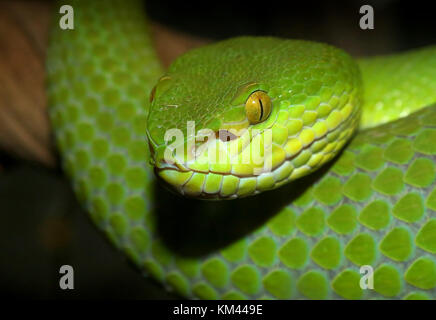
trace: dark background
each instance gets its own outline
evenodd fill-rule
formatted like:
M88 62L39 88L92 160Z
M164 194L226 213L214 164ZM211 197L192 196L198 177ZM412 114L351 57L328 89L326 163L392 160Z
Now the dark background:
M0 297L53 298L147 298L162 299L175 297L165 292L156 282L144 278L125 260L122 254L112 249L101 234L93 227L86 214L79 206L66 179L59 168L49 169L37 163L21 160L0 149ZM390 53L436 43L435 8L431 1L386 0L376 1L285 1L241 2L236 1L198 1L190 2L148 1L146 7L150 17L161 24L194 36L215 40L240 35L268 35L322 41L341 47L356 56L363 56ZM59 289L59 267L64 264L73 265L75 272L75 290L63 291ZM365 4L373 5L375 13L375 30L361 30L359 26L359 7Z
M164 24L191 34L218 40L239 35L264 35L303 39L326 42L343 48L355 55L369 55L387 53L436 43L436 6L434 1L392 0L376 0L372 1L360 0L334 1L294 0L282 1L269 0L259 1L197 1L150 1L146 3L148 13L151 18ZM359 26L360 15L359 10L362 5L370 5L374 8L375 16L375 30L361 30Z

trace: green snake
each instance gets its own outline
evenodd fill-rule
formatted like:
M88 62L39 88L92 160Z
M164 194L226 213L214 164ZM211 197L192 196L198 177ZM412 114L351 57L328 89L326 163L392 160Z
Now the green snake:
M156 56L140 1L71 1L67 2L74 8L74 30L62 30L59 26L59 13L55 14L47 60L49 112L63 166L79 199L96 225L141 271L183 297L206 299L427 299L436 297L436 52L435 46L394 55L355 60L343 51L326 44L268 37L238 37L195 49L181 56L164 72ZM361 266L372 266L373 287L361 286ZM262 147L260 161L241 157L257 144ZM181 140L165 134L173 129L185 134ZM212 162L206 155L224 156ZM204 131L210 134L198 140Z

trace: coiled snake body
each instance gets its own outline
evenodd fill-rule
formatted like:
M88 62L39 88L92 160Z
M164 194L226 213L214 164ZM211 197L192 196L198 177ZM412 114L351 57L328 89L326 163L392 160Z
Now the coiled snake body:
M152 47L142 9L138 1L68 1L74 9L75 30L62 30L54 24L47 61L50 116L64 167L79 198L100 230L144 272L184 297L208 299L272 298L285 299L367 299L372 298L423 299L436 297L436 104L436 47L430 47L396 55L356 61L340 50L327 45L304 41L249 37L235 38L194 50L177 59L164 75ZM214 143L227 160L233 157L234 163L205 163L189 156L174 156L171 164L165 162L165 133L173 127L187 133L189 121L194 121L196 130L208 128L214 133L239 131L226 140L217 139ZM262 164L238 162L239 157L253 146L256 139L270 150L272 170L263 170ZM374 272L372 289L361 287L361 266L370 266ZM189 136L177 146L185 147L191 141ZM157 181L165 181L172 191L168 191ZM267 140L265 132L272 132L271 140ZM212 198L219 201L205 201L198 198Z

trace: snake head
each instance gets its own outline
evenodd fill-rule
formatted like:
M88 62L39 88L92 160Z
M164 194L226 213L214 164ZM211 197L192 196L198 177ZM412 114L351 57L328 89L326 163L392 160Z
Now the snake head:
M312 172L334 157L352 134L357 126L360 102L360 74L356 65L345 52L327 45L304 41L270 38L242 37L220 42L190 51L173 62L168 71L158 82L151 93L147 129L153 164L156 174L174 190L186 196L207 199L232 199L256 194L263 191L273 189Z

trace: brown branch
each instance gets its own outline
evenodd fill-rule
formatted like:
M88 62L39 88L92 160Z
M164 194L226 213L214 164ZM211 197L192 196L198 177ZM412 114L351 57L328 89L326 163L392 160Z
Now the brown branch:
M44 1L2 1L0 5L0 148L19 157L38 162L48 166L57 166L49 121L46 108L44 59L47 46L49 22L52 11L51 4ZM206 43L206 39L199 39L169 29L156 23L152 23L152 31L157 52L164 66L168 66L175 58L189 49Z

